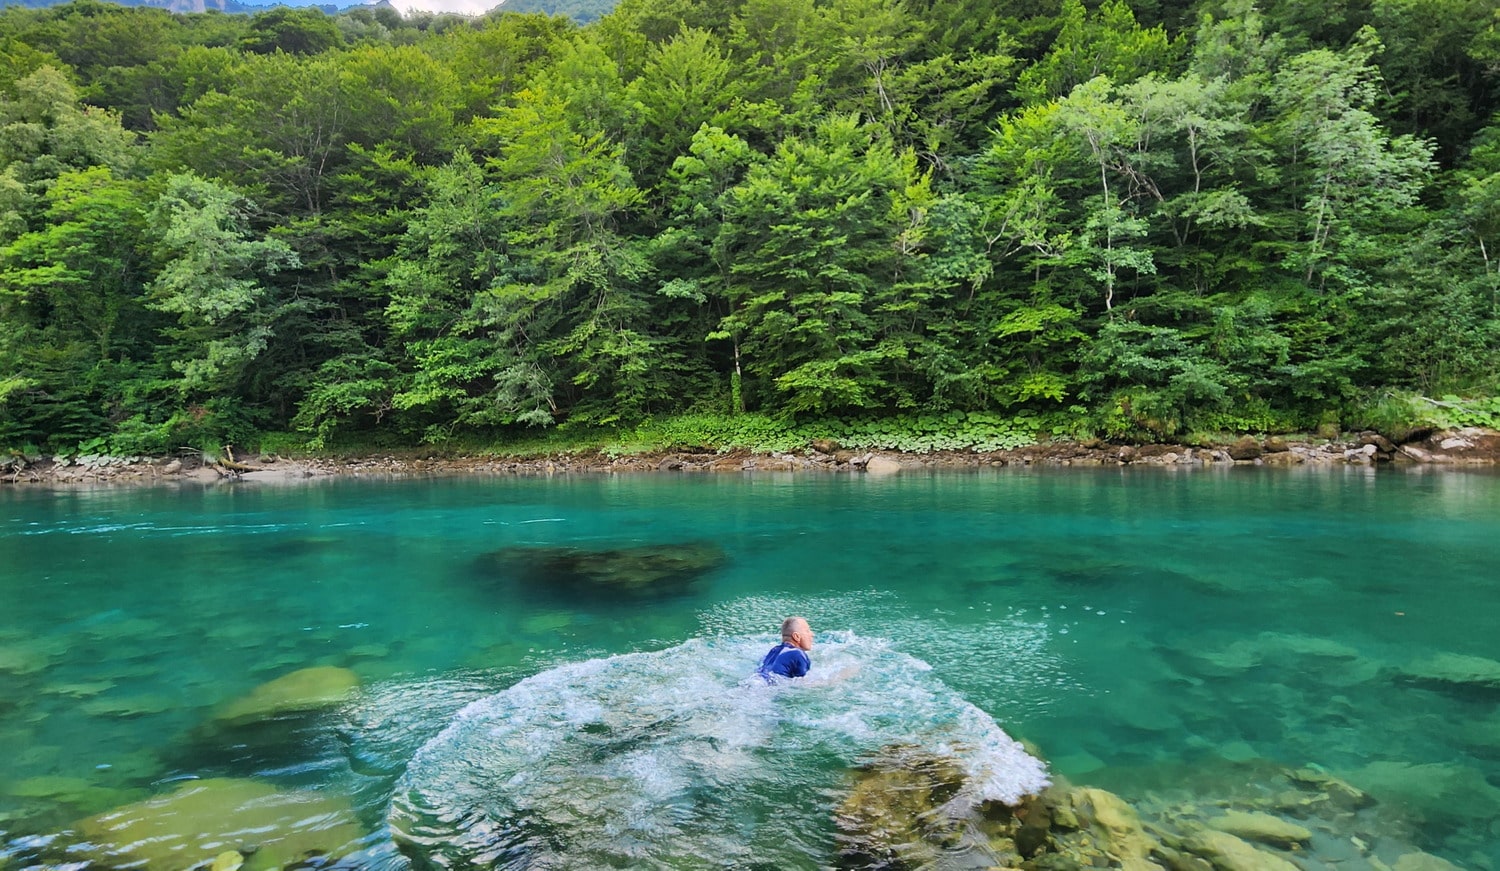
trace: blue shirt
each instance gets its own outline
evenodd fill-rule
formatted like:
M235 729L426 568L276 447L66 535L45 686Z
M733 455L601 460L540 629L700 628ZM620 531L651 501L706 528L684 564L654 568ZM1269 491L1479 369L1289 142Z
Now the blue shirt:
M758 674L769 681L775 676L791 678L806 675L812 665L807 654L796 646L784 642L772 648L764 657L758 669Z

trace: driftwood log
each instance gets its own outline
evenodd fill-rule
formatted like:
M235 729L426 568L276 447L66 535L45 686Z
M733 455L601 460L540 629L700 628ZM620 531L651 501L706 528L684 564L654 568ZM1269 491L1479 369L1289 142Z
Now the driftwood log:
M263 468L242 463L235 459L231 445L224 445L224 456L216 461L214 465L221 470L236 473L235 478L238 473L261 471Z

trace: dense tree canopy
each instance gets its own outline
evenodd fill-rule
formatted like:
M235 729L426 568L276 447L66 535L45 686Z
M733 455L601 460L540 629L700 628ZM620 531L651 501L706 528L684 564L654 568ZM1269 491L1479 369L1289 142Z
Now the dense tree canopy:
M0 11L0 447L74 450L83 441L138 453L293 429L315 444L376 431L410 443L555 425L628 423L663 413L755 411L785 417L898 414L910 410L1063 414L1107 437L1171 436L1195 430L1286 431L1354 420L1394 392L1494 396L1500 364L1500 15L1480 0L1347 0L1334 13L1287 0L734 0L631 0L572 19L508 11L477 18L359 9L331 17L313 8L188 15L80 0L59 7Z

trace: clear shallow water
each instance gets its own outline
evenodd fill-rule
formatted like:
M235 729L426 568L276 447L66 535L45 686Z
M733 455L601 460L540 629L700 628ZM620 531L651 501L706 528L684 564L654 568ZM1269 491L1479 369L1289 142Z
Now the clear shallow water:
M713 643L715 655L677 655L683 669L732 670L728 655L745 652L747 672L785 614L805 613L824 637L814 668L851 656L863 711L904 685L876 650L925 664L920 685L936 707L976 706L1012 735L1035 743L1057 774L1144 802L1246 789L1277 768L1315 764L1375 793L1401 836L1468 868L1500 863L1500 714L1494 694L1422 687L1395 679L1403 667L1438 652L1500 659L1500 478L1484 473L1382 473L1342 470L1073 470L867 477L632 477L318 482L293 488L252 485L178 490L0 491L0 831L23 862L39 836L189 777L245 776L352 796L369 831L367 863L399 867L385 818L408 765L468 705L500 712L520 681L566 684L552 668L626 654L607 669L673 660L672 648ZM690 591L658 601L546 590L483 569L481 555L511 546L576 544L594 546L715 542L727 559ZM216 707L283 673L313 665L350 666L367 688L336 728L290 747L206 747L195 731ZM832 780L815 783L795 843L809 869L826 862ZM736 776L732 785L771 803L792 785L772 773L767 780ZM756 843L728 817L697 823L699 834ZM832 772L854 744L819 757ZM618 824L675 825L625 813ZM725 723L754 718L749 707L732 709Z

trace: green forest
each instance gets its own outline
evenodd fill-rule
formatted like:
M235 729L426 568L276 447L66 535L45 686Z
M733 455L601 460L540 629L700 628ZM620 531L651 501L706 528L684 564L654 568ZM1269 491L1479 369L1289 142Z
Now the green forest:
M1198 432L1298 432L1401 425L1432 409L1462 423L1500 421L1500 12L1491 0L1198 0L626 0L595 21L499 10L479 18L359 8L336 14L280 7L253 15L185 14L79 0L59 7L0 11L0 448L137 454L267 438L310 447L519 439L543 429L627 427L685 415L716 421L1024 420L1031 429L1115 439L1172 439Z

